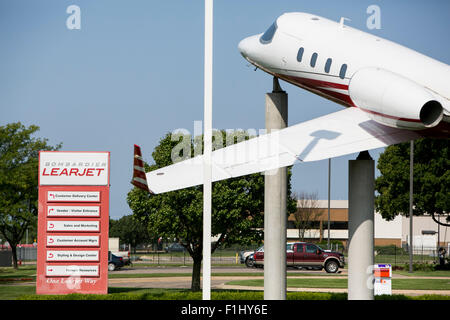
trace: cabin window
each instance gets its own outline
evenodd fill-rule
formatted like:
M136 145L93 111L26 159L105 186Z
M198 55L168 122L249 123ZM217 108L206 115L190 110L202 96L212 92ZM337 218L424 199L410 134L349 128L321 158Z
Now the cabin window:
M275 21L265 32L260 38L260 42L264 44L270 43L272 40L275 34L277 29L277 25Z
M318 55L317 53L313 53L313 55L311 57L310 66L314 68L315 67Z
M328 58L325 65L324 69L326 73L329 73L330 71L331 66L332 62L332 59L330 58Z
M306 244L306 253L316 253L316 252L318 248L314 245L310 244Z
M346 74L347 68L347 64L343 64L341 67L339 74L339 77L342 79L344 79Z
M303 53L304 53L304 49L302 46L298 51L297 57L297 61L300 62L302 61Z

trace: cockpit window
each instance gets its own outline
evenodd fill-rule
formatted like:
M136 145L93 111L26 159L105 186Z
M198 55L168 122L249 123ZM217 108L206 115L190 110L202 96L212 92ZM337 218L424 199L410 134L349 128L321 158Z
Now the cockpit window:
M260 38L260 42L264 44L270 43L272 40L274 36L277 29L277 25L275 21L265 32Z

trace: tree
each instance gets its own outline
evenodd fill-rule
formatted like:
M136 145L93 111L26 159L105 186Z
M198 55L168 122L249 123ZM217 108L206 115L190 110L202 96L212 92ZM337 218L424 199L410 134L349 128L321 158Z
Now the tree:
M136 247L141 244L148 242L150 240L150 236L147 229L147 226L141 223L135 219L133 215L126 215L117 220L110 219L110 224L109 233L110 237L118 237L122 243L125 243L131 246L130 250L134 249L134 254L136 251Z
M419 139L414 142L414 167L413 196L414 202L413 215L434 214L446 215L447 222L449 221L450 201L449 193L450 187L450 151L448 139ZM396 145L389 146L380 156L377 167L381 174L375 181L375 188L377 192L375 203L376 210L380 212L384 219L391 220L398 214L409 215L409 185L410 143L403 143Z
M150 232L169 239L173 239L182 244L193 259L193 267L191 289L195 291L200 289L200 274L202 258L202 226L203 202L202 185L157 195L151 195L134 187L128 194L127 201L135 217L147 225ZM212 199L212 236L219 239L211 245L212 254L218 247L225 247L234 243L249 244L263 240L264 176L258 173L246 176L219 181L213 184ZM152 154L155 163L150 166L146 165L146 171L151 171L172 164L172 154L174 150L183 150L186 154L202 147L202 137L195 137L193 142L190 136L181 136L173 141L171 134L167 134L160 142ZM214 145L218 148L223 146L225 131L215 135ZM295 207L295 201L288 196L288 211ZM188 141L188 148L178 149L180 141ZM234 142L242 140L242 136L237 135L233 138ZM288 193L290 196L290 184L288 184ZM243 131L242 135L247 135ZM288 182L290 177L288 172ZM219 141L222 136L222 142Z
M319 208L318 197L318 192L309 193L305 192L301 192L297 197L298 200L297 205L297 210L293 213L294 223L299 232L299 237L300 241L305 241L305 234L306 230L312 228L312 224L323 212L323 210Z
M12 249L12 253L14 266L17 270L17 253L16 248L22 239L27 228L31 225L36 224L37 216L38 184L38 155L40 150L56 150L60 148L61 144L54 147L47 145L47 139L32 138L32 135L38 131L39 127L32 125L27 128L19 122L0 126L0 233L9 243Z

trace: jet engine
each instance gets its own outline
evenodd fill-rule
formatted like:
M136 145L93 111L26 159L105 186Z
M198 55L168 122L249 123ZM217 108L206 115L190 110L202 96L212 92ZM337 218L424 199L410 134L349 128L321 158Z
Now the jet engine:
M358 71L352 76L349 86L349 93L352 100L355 105L368 113L369 117L378 122L385 125L398 128L403 128L411 130L417 130L434 127L443 119L443 107L439 99L433 92L413 81L397 74L380 68L365 68Z

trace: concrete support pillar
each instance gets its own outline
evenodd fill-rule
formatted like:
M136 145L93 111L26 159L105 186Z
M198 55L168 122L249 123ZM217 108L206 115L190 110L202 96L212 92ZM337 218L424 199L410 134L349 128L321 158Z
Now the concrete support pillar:
M360 153L357 159L349 161L349 227L348 266L348 300L374 300L373 282L374 246L374 190L375 164L367 151Z
M287 193L287 170L285 167L265 173L264 234L264 299L269 300L286 300L286 231L287 215L286 211ZM274 78L273 93L266 93L266 128L268 133L274 129L281 129L287 126L288 104L287 94L280 87L277 78Z

